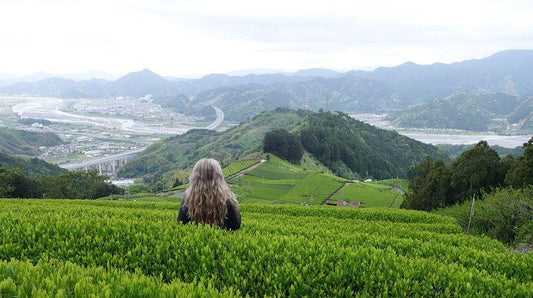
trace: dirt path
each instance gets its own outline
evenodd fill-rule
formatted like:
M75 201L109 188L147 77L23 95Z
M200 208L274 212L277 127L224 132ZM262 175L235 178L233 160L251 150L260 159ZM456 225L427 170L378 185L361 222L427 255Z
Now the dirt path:
M323 205L329 205L330 203L331 198L333 198L338 192L342 190L349 185L353 183L350 182L345 182L345 183L329 196L326 199L322 204Z
M231 179L243 176L245 173L250 171L258 167L266 161L265 159L261 159L260 162L257 163L251 166L225 178L226 182L227 181Z

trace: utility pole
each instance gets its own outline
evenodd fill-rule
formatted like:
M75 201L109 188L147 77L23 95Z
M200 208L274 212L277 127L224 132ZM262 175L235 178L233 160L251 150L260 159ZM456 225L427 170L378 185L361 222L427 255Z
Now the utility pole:
M470 211L469 220L467 230L467 234L469 234L471 225L471 221L474 213L475 199L475 193L472 198L471 210Z

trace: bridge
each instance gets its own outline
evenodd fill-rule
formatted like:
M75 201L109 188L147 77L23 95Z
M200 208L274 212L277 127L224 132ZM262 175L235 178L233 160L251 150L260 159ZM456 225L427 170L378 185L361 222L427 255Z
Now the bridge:
M119 168L125 164L128 160L134 157L144 150L145 148L124 152L117 154L101 157L86 161L82 162L78 162L63 164L59 166L70 171L85 171L94 169L98 170L100 174L115 175Z

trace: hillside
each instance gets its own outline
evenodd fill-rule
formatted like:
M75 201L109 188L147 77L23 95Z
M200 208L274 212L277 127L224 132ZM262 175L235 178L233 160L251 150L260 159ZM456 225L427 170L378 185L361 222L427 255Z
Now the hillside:
M264 112L232 129L222 132L199 130L192 130L183 135L170 138L149 147L139 155L127 163L119 172L120 177L143 177L145 182L152 183L163 178L168 182L173 181L175 170L190 168L201 157L212 157L218 159L224 165L252 154L259 154L264 136L269 131L282 128L300 135L305 149L312 154L332 171L346 178L363 177L371 177L379 179L405 177L409 168L427 156L442 157L436 148L402 136L395 132L379 129L356 120L342 113L316 113L301 110L278 109L268 112Z
M33 179L42 177L47 176L55 176L68 171L57 166L36 158L27 158L17 157L10 155L0 153L0 165L7 168L11 168L16 167L22 169L23 173L27 176Z
M527 133L531 132L531 123L533 120L533 96L515 96L504 94L470 94L461 93L441 99L436 99L427 103L415 105L394 113L388 117L396 127L411 128L458 129L476 131L494 131L510 133Z
M157 203L45 200L3 200L0 215L3 230L12 232L0 234L3 244L0 248L0 292L2 296L65 295L87 296L91 295L142 296L202 296L217 297L248 296L325 296L329 297L352 296L402 296L411 297L514 296L525 297L533 295L533 254L516 254L509 252L503 244L491 239L465 235L452 218L414 211L398 210L240 204L243 224L241 229L233 233L209 227L175 223L178 205L174 203Z
M197 160L203 157L211 157L220 161L223 166L248 155L260 152L263 137L266 132L271 130L289 127L296 130L300 125L308 111L278 110L269 112L265 112L257 116L253 120L242 123L238 126L223 132L219 132L204 130L191 130L184 134L172 137L152 145L122 167L119 172L120 177L143 177L145 182L151 183L164 177L168 180L173 180L174 172L178 169L191 168Z
M63 143L57 135L52 133L41 133L4 128L0 127L0 153L9 154L22 155L35 156L40 153L38 147L43 146L56 146Z
M240 203L261 203L265 204L276 203L283 203L309 205L318 205L323 204L330 205L341 204L341 200L348 203L353 202L362 207L398 207L402 201L401 194L394 190L393 186L384 184L356 182L338 177L329 173L319 172L289 163L271 154L265 154L265 159L250 170L242 174L228 177L226 179L232 190L237 196Z

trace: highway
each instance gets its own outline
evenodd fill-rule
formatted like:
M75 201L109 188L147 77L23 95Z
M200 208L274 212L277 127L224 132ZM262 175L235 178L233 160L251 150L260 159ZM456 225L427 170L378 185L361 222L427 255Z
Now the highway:
M216 112L216 119L211 124L206 127L206 129L211 130L215 129L223 122L224 118L224 113L222 110L215 106L211 106Z

